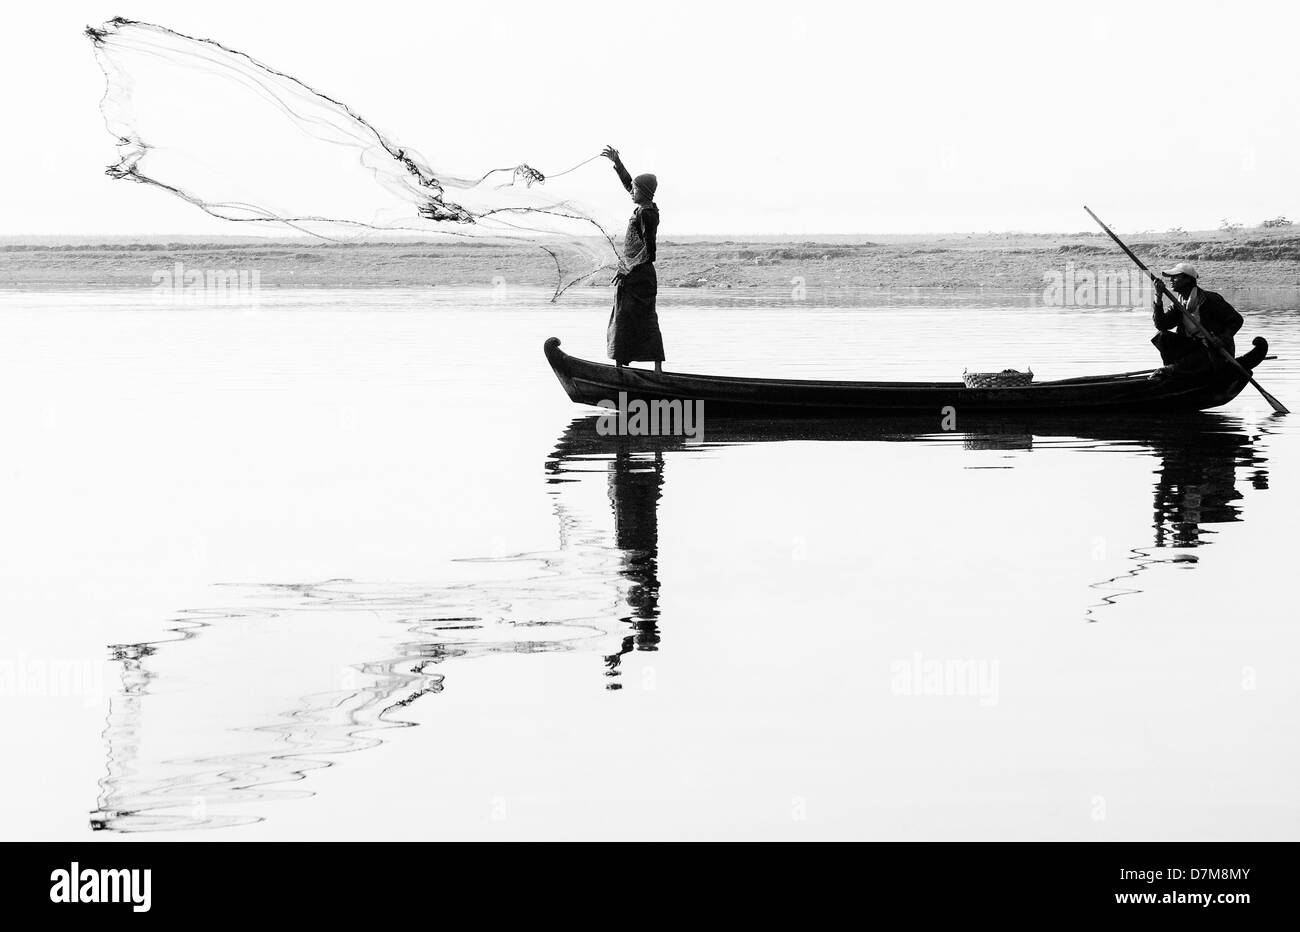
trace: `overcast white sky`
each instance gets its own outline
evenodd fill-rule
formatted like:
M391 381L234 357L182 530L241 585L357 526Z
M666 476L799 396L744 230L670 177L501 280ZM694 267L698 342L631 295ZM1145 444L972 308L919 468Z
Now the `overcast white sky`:
M1225 217L1250 224L1280 214L1300 216L1300 59L1295 45L1300 16L1294 4L1202 3L864 3L572 2L400 3L134 2L128 7L81 2L8 7L1 68L6 90L1 233L245 233L159 191L103 176L116 151L97 110L104 82L82 28L119 14L222 41L337 97L443 169L462 173L523 161L553 172L615 143L633 170L658 173L664 235L699 233L909 232L1086 229L1085 201L1120 229L1213 228ZM593 207L616 227L626 204L617 188Z

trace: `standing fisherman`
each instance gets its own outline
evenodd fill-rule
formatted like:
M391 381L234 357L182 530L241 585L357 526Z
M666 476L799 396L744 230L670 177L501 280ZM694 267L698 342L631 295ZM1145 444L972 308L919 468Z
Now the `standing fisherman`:
M600 153L611 160L620 180L636 205L625 234L624 255L626 266L615 275L616 294L607 330L607 352L620 368L633 361L654 361L656 372L661 372L665 355L656 310L657 280L654 266L659 212L653 201L658 182L654 174L642 174L633 178L623 164L617 150L608 146Z

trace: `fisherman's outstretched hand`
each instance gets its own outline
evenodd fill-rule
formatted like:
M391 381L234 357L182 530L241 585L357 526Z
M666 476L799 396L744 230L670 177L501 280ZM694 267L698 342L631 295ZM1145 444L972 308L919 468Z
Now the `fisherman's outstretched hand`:
M617 163L621 161L619 151L611 146L607 145L599 155L606 157L611 161Z

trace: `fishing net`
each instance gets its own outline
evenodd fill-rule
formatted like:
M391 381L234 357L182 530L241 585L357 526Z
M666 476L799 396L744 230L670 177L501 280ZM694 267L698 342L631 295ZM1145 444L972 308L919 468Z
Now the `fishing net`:
M549 176L526 164L458 176L432 167L418 151L398 144L347 105L293 77L212 40L191 37L157 25L118 18L86 30L108 82L101 108L108 129L117 140L119 155L106 174L163 189L216 217L240 223L279 223L327 240L349 242L387 231L535 246L549 254L556 267L555 299L568 288L619 263L609 233L566 196L559 178L599 158L595 156Z

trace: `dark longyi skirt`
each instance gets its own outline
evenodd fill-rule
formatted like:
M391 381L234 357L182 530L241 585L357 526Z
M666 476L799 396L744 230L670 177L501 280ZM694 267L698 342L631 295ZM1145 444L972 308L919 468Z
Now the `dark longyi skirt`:
M645 361L663 361L665 357L662 338L656 312L657 280L653 264L648 263L635 267L618 285L607 331L607 355L618 362Z

